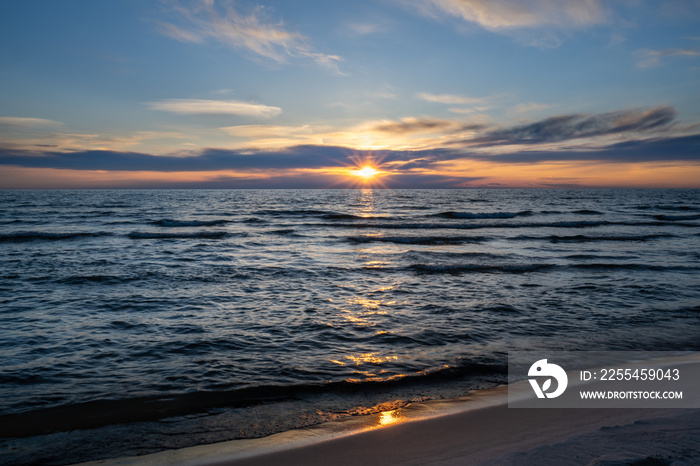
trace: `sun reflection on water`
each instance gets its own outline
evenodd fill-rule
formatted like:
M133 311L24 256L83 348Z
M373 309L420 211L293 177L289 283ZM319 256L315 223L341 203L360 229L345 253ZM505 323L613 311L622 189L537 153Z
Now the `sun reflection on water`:
M379 323L378 318L388 315L388 311L380 308L397 304L395 300L385 301L375 299L371 299L354 297L347 300L348 308L344 308L340 310L343 319L350 322L359 327L374 326Z
M400 422L406 419L405 415L402 414L400 410L396 410L386 411L381 412L379 416L379 420L378 421L380 426L382 427Z
M349 355L342 357L350 362L344 362L336 360L330 360L333 362L340 365L350 365L373 364L379 364L391 361L395 361L399 358L396 356L381 356L377 353L363 353L365 354Z

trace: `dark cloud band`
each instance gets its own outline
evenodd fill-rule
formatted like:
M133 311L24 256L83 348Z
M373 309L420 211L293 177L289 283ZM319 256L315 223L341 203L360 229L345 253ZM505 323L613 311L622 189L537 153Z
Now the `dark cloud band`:
M504 129L491 131L482 136L466 141L483 145L534 144L604 136L612 134L637 133L668 126L675 120L676 112L674 108L667 106L660 106L647 110L626 110L593 115L582 114L564 115L552 117L530 124Z

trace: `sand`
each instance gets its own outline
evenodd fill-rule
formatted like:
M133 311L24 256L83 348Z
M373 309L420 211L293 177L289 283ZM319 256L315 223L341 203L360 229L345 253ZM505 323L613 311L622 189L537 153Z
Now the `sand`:
M700 464L700 409L514 409L507 406L508 387L502 386L494 389L472 392L468 396L455 400L419 403L397 410L369 416L356 417L274 435L262 439L238 440L162 452L145 456L92 462L83 465L183 465L193 466L216 465L422 465L426 464L447 465L467 464L496 465L543 465Z

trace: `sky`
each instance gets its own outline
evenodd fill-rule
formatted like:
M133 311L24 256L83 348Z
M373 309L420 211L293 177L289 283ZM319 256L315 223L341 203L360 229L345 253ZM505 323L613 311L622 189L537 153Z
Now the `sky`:
M268 0L153 0L25 0L0 2L0 188L456 188L479 187L556 188L603 187L700 188L700 0L586 0Z

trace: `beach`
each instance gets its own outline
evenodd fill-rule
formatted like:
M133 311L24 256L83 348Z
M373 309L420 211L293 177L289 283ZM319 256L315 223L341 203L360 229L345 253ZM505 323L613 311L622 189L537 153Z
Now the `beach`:
M516 381L490 389L473 391L457 399L427 401L369 415L350 417L302 429L297 429L258 439L238 440L167 451L143 456L85 463L80 466L152 466L175 465L181 466L310 465L336 464L341 465L528 465L609 465L696 464L700 459L700 401L696 396L700 389L700 357L696 352L622 363L626 367L653 367L664 370L676 368L682 373L684 398L671 402L672 408L659 408L660 402L647 401L635 409L629 400L609 400L608 408L547 408L549 400L543 400L542 408L521 408L533 397L529 380ZM610 388L609 381L576 380L576 371L568 371L567 378L574 382L568 389L575 392ZM642 383L627 381L627 386L658 386L658 381ZM601 367L591 369L599 374Z
M700 409L516 409L507 407L507 386L493 389L478 391L458 400L425 402L395 411L331 422L309 428L281 433L262 439L240 440L167 451L151 455L85 463L81 466L162 465L195 466L232 465L319 465L324 464L347 465L419 465L424 464L447 465L547 465L697 464L700 459Z

